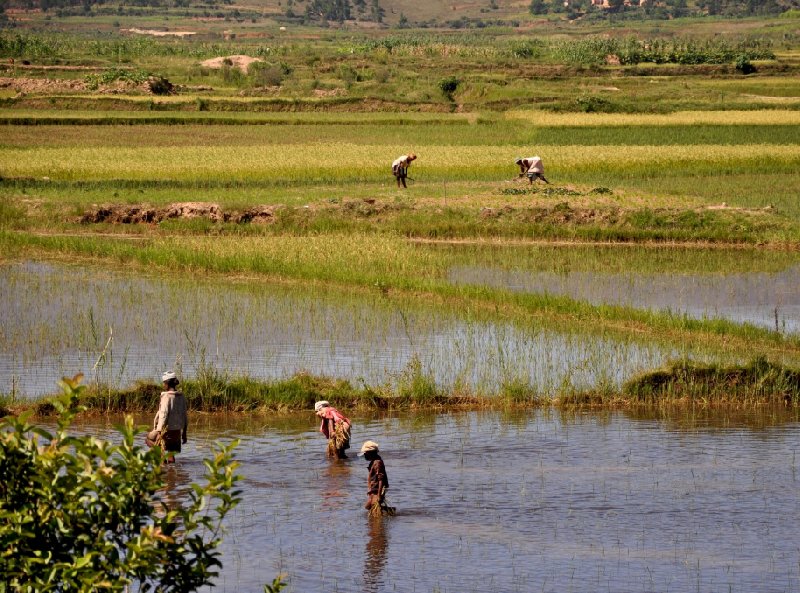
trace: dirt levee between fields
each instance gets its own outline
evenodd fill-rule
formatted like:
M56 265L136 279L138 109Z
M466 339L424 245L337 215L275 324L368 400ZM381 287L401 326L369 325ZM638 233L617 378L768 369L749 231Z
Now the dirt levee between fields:
M81 216L80 223L101 223L124 224L158 223L171 219L205 219L215 222L227 222L265 224L271 224L275 218L275 213L279 206L267 205L253 206L241 212L224 212L218 204L201 202L180 202L161 207L155 207L147 205L105 205L96 207Z
M68 92L82 92L87 90L87 86L85 82L81 80L69 80L41 78L13 77L0 77L0 89L12 89L19 93Z
M83 80L60 79L50 78L6 77L0 77L0 89L11 89L23 95L28 95L60 93L83 93L91 91L103 94L121 94L130 92L152 94L149 80L140 83L118 80L108 84L102 84L96 87L92 87Z

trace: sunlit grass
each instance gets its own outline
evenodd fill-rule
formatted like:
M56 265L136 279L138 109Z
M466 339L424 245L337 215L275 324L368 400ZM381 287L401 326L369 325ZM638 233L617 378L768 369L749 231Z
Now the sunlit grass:
M287 146L232 147L178 146L125 148L107 147L75 148L68 150L44 148L8 149L0 152L0 167L8 177L46 177L56 180L149 180L259 182L287 183L300 182L363 182L386 178L389 166L402 148L382 145L362 145L342 143L325 143ZM657 147L651 146L553 146L541 152L549 171L554 175L568 176L573 173L591 173L614 172L622 179L679 171L684 175L695 173L735 174L745 170L760 174L795 171L800 161L800 145L761 145L747 147L710 145ZM412 169L412 174L431 180L481 180L507 178L515 156L527 150L522 146L429 146L414 148L420 158Z

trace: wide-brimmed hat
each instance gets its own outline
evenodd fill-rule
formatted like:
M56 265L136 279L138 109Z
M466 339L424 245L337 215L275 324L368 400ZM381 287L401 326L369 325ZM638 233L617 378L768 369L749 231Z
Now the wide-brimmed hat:
M319 401L314 404L314 408L315 412L317 412L323 408L326 407L330 406L329 402L325 400L320 400L322 401Z
M358 455L361 456L370 451L378 451L379 447L377 443L373 441L369 440L364 442L362 446Z
M516 157L514 162L517 164L521 163L523 159L522 157Z
M168 371L163 373L161 378L162 382L166 382L172 380L177 380L177 375L172 371Z

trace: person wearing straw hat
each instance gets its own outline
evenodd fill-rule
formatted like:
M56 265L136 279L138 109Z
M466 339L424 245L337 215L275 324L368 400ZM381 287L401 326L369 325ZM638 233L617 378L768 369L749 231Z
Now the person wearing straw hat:
M538 156L525 158L517 157L514 162L520 167L520 177L527 176L530 184L532 184L536 179L540 179L549 185L549 181L544 177L544 169L542 159Z
M407 189L406 181L408 169L413 161L418 157L413 153L408 153L410 154L402 155L393 161L392 166L392 172L397 181L398 188L402 187Z
M162 376L162 381L165 391L161 392L159 409L154 420L154 430L146 435L145 442L149 447L160 446L167 454L167 463L175 463L175 453L181 452L181 444L187 444L188 418L188 409L186 398L177 388L179 382L175 373L167 370Z
M321 423L319 431L328 439L328 444L327 453L328 457L335 457L339 459L343 459L347 458L345 451L350 448L351 426L351 421L335 408L327 401L323 400L315 403L314 409L317 416L321 418Z
M363 444L358 455L363 456L365 460L369 461L368 472L368 498L364 508L369 510L371 516L378 516L382 514L388 514L393 515L396 509L388 506L385 499L386 493L389 487L388 477L384 463L379 453L379 447L377 443L368 439Z

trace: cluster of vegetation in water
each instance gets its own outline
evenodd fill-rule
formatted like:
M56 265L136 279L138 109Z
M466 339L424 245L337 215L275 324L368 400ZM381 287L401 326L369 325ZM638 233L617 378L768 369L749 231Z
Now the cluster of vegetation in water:
M455 390L438 385L432 373L426 371L415 357L393 383L378 386L354 385L351 381L301 373L290 378L272 381L233 376L209 366L201 367L196 376L185 380L180 386L192 410L202 412L224 412L311 411L315 401L327 400L351 410L428 410L483 409L487 408L592 405L623 407L645 404L770 404L793 405L800 403L800 370L758 358L745 365L702 364L685 359L669 363L665 368L643 373L618 388L605 383L590 389L577 389L566 384L555 392L545 394L528 382L517 378L503 381L497 394L490 395L475 393L462 387ZM88 414L146 413L152 410L162 388L154 383L140 382L129 388L116 388L96 383L81 394L81 404ZM52 415L61 409L51 398L23 399L6 396L0 400L0 411L5 415L27 409L40 416Z

